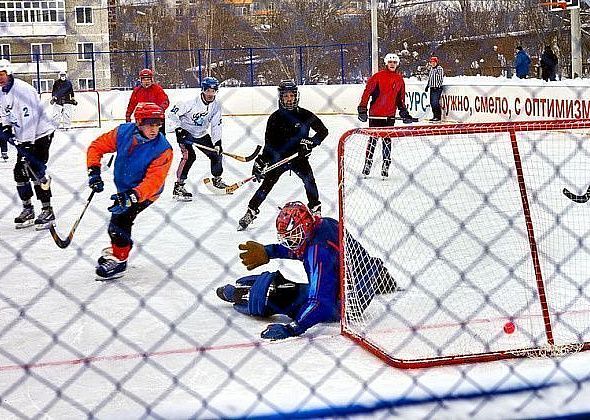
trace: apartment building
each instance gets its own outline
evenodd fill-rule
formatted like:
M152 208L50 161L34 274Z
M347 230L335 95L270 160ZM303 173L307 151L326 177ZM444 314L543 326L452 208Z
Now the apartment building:
M110 66L107 0L77 0L25 1L15 0L11 1L0 1L0 55L13 63L15 75L31 83L41 92L50 90L60 71L66 71L76 90L88 90L101 89L110 87Z

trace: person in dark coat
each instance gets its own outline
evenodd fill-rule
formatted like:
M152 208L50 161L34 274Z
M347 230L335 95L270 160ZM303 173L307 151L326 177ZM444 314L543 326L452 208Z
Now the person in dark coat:
M52 98L50 102L53 106L53 119L58 127L63 117L63 128L67 129L71 128L72 120L72 115L77 102L74 98L74 90L71 81L67 79L66 71L61 71L59 74L59 78L54 82L52 90Z
M541 78L545 81L555 81L557 72L558 59L551 47L548 44L544 49L544 50L541 56Z

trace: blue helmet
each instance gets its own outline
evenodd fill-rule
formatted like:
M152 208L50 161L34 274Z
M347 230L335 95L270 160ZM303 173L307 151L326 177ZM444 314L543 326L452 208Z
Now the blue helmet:
M219 80L214 77L206 77L202 80L201 84L201 88L203 92L204 91L211 88L217 91L219 88Z

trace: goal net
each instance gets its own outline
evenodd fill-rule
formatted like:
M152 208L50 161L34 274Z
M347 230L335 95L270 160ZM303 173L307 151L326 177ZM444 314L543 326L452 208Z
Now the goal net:
M527 356L557 356L588 348L590 336L590 204L576 202L564 195L563 188L582 196L590 185L590 120L519 123L425 126L350 130L342 136L339 146L339 190L343 311L342 332L392 364L402 367L417 367ZM383 144L388 145L391 138L391 161L387 177L382 177ZM367 146L371 137L377 140L370 173L366 175Z

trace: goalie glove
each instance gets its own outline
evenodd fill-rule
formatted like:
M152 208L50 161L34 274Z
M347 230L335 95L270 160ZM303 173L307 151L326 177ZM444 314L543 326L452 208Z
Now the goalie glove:
M357 109L358 114L358 118L361 122L365 122L369 119L368 118L367 108L363 106L358 106Z
M110 197L114 201L113 205L108 208L110 212L116 215L123 213L129 209L133 204L139 203L139 198L136 192L132 189L123 192L114 194Z
M254 162L253 168L252 170L252 174L255 178L254 181L259 182L263 180L265 176L264 172L267 166L267 163L263 160L261 156L258 156Z
M293 322L289 324L269 324L266 328L261 334L261 338L268 339L273 341L283 339L300 335L302 332L296 322Z
M269 262L269 258L263 245L257 242L253 241L248 241L243 244L239 244L239 249L246 252L239 253L239 256L242 261L242 264L246 266L247 270L252 270L256 268Z

